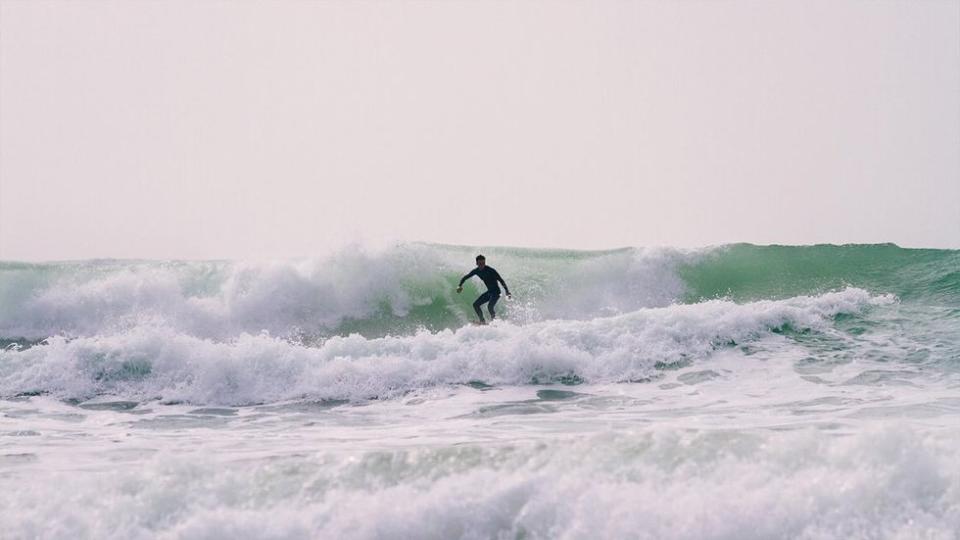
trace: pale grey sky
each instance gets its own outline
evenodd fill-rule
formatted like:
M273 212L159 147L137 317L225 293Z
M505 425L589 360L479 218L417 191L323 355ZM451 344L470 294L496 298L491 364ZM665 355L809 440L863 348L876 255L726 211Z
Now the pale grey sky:
M203 258L311 255L349 241L376 243L413 240L453 243L601 248L628 245L702 245L742 241L759 243L894 242L907 246L960 247L960 1L938 1L412 2L0 1L0 259L64 259L98 257Z

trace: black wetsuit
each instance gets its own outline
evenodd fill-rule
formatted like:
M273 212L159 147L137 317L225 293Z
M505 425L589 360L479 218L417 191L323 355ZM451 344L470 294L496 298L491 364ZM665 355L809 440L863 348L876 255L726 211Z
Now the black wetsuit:
M460 287L468 279L476 274L483 281L487 288L487 292L482 295L472 304L481 322L485 322L481 309L481 305L488 302L488 309L491 319L495 319L495 314L494 307L499 299L501 292L497 282L503 285L507 295L510 295L509 289L503 279L495 269L489 266L484 266L483 268L477 267L460 280Z

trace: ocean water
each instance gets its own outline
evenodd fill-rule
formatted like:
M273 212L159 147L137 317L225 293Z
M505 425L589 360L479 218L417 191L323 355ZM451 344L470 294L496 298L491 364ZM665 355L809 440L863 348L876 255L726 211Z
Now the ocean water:
M598 252L496 248L483 250L516 295L499 303L500 318L491 326L469 326L478 280L455 295L456 281L472 267L473 247L411 244L375 251L352 247L325 258L264 262L99 260L37 264L0 262L0 538L290 538L434 538L438 539L639 538L705 539L834 538L956 539L960 530L960 251L903 249L894 245L757 246L742 244L692 250L638 248Z

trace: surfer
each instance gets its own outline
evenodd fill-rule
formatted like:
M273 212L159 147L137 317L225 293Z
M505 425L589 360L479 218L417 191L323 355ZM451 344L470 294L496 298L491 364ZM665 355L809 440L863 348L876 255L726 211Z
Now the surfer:
M479 277L487 287L487 291L480 296L473 304L473 306L479 318L479 324L486 324L481 308L484 303L488 303L487 307L492 321L495 317L495 306L499 299L501 293L498 283L502 284L508 298L512 297L508 287L497 271L493 268L486 265L484 256L481 254L476 257L477 267L461 279L456 291L458 293L462 292L464 282L471 277L475 275Z

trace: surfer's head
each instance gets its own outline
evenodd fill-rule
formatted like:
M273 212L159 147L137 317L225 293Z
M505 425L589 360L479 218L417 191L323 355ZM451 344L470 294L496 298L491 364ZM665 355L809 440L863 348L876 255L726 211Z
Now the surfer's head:
M483 268L485 265L485 258L482 254L478 254L476 258L476 263L478 267Z

